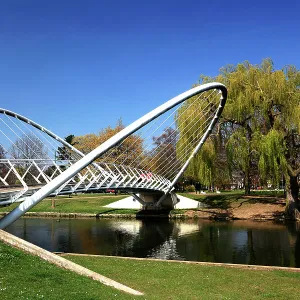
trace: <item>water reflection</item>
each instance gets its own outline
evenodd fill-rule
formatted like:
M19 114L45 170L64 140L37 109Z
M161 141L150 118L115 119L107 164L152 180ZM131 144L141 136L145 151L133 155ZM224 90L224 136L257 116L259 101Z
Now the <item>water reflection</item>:
M24 218L19 220L9 227L7 231L46 249L52 251L124 256L139 257L148 257L166 259L201 261L251 264L286 266L300 267L300 230L295 223L285 224L278 224L271 222L253 222L249 221L215 222L205 220L193 221L146 220L76 219L28 219Z

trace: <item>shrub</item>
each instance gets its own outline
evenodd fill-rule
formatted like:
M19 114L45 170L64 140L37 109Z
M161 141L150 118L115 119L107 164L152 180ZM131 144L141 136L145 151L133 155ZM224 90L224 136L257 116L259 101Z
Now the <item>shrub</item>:
M189 185L185 187L185 190L188 192L195 192L195 186L193 185Z

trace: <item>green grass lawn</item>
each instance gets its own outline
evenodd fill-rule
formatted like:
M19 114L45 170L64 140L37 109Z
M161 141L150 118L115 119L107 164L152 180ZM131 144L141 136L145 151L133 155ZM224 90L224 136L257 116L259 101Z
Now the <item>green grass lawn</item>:
M22 252L0 242L0 299L7 299L128 299L299 299L300 285L300 273L274 270L250 270L216 266L205 266L201 265L162 261L134 260L108 257L66 256L64 257L81 265L144 293L144 296L132 296L119 291L87 278L59 268L31 255Z
M241 199L242 199L243 194L239 192L234 193L211 194L206 195L192 194L185 194L187 193L179 194L194 200L199 201L205 204L209 207L214 208L228 208L232 203L237 202Z
M72 195L71 197L65 196L60 196L53 198L47 198L43 200L38 204L31 209L30 212L46 212L69 213L79 213L102 214L133 214L137 212L137 210L131 209L115 209L104 207L106 205L124 198L129 195L118 195L90 194L80 194L78 195ZM0 212L6 212L10 211L19 204L15 204L7 207L0 207ZM51 208L52 199L55 199L55 208Z
M5 244L0 241L0 299L6 300L13 299L77 299L134 299L131 296L83 276L78 275L72 272L57 267L44 261L37 257L24 253Z
M300 285L300 273L295 273L283 271L267 271L238 269L219 266L207 266L192 264L157 261L132 260L109 257L95 257L67 256L66 258L91 269L104 275L145 293L145 299L266 299L299 299Z
M201 194L188 194L184 193L180 194L191 199L202 202L211 208L219 208L226 209L233 206L236 206L246 201L253 204L256 203L273 203L277 202L279 198L283 198L283 193L281 192L277 193L277 192L260 191L256 191L252 192L250 196L245 197L244 192L242 191L234 191L230 192L223 192L220 194L209 194L205 195Z

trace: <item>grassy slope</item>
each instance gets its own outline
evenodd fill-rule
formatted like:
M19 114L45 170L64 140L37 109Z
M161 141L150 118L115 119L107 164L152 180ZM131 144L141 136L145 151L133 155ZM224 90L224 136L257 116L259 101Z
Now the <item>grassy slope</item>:
M87 278L59 268L37 258L10 247L0 242L0 299L111 299L115 298L124 299L267 299L298 299L299 293L300 273L281 271L268 271L248 270L180 263L156 261L129 260L117 258L72 256L65 257L73 261L120 282L145 293L143 297L132 296L125 294Z
M115 298L128 299L132 299L132 297L117 290L106 286L100 283L66 270L61 269L44 261L37 257L32 256L10 247L0 242L0 299L59 299L111 299Z

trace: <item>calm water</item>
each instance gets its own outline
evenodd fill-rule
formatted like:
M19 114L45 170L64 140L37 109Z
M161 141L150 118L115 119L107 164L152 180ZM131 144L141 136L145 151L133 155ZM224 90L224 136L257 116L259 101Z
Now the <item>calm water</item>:
M268 265L300 267L300 226L293 223L287 225L270 222L237 221L229 222L217 222L202 220L177 221L161 220L127 220L95 219L63 219L59 221L55 219L24 218L19 220L9 227L7 231L19 237L51 251L138 257L146 257L177 260L183 260L217 262Z

